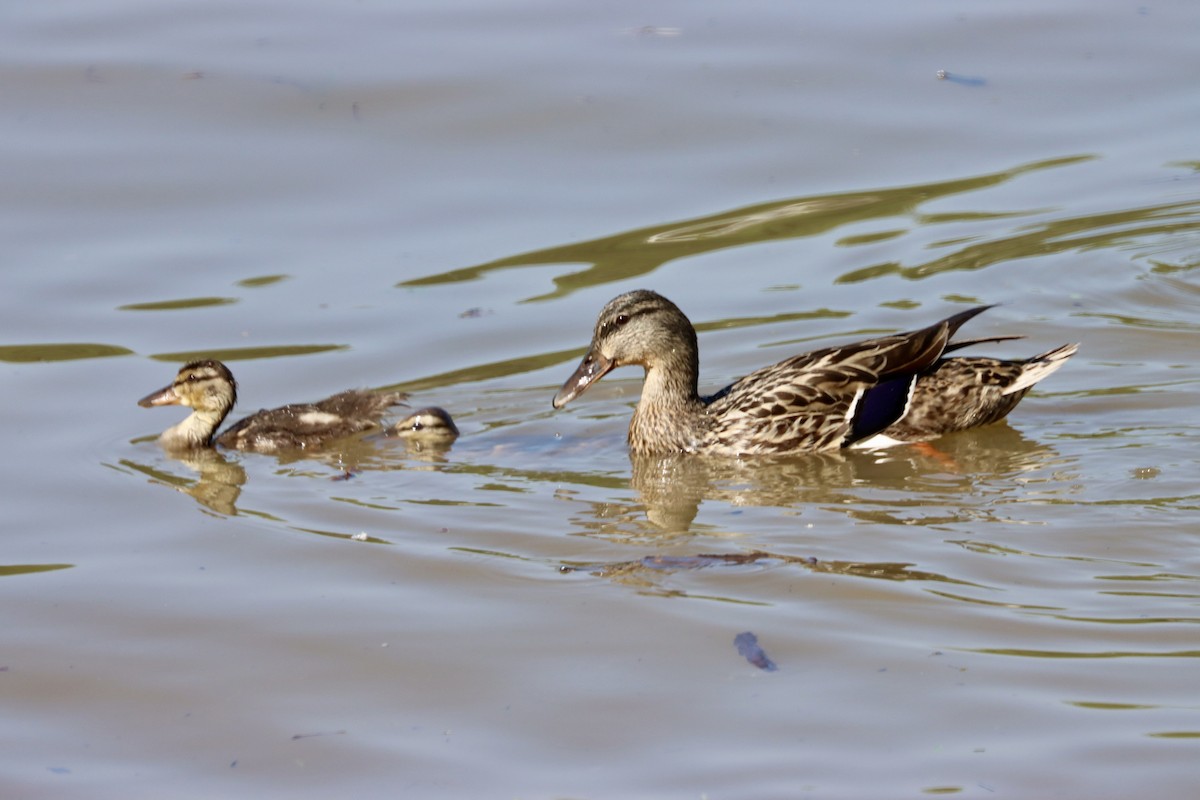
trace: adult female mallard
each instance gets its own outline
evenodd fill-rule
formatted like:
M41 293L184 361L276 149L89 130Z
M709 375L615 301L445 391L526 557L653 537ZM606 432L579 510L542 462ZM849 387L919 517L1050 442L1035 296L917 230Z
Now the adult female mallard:
M963 324L991 306L970 308L923 329L808 352L755 371L707 398L698 393L698 347L694 327L678 307L654 291L639 290L617 296L600 311L588 353L552 401L559 409L611 370L622 365L641 365L645 371L644 385L628 431L629 446L634 453L686 452L733 456L827 451L850 447L871 448L924 440L1001 420L1036 383L1056 371L1078 348L1071 343L1028 359L1011 361L976 357L945 357L945 353L970 345L1019 337L1005 336L952 343L948 341Z
M192 415L163 433L158 440L169 449L183 450L210 447L215 443L228 448L268 452L315 448L342 437L380 427L382 418L389 408L401 403L408 396L404 393L348 390L312 404L292 404L273 409L261 410L241 420L217 436L215 432L237 401L237 384L230 370L219 360L202 360L189 363L180 369L173 383L141 399L139 406L183 405L193 409ZM410 417L438 412L448 420L450 416L440 409L423 409Z

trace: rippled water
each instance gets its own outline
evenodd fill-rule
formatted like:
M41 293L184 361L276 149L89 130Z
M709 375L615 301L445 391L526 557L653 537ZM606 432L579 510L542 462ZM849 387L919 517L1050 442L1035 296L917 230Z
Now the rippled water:
M1200 199L1194 42L1200 10L1188 4L929 2L841 9L781 5L503 4L154 4L132 1L14 7L1 30L4 76L0 365L6 466L0 786L5 797L664 797L1187 796L1197 784L1200 421L1195 418ZM623 439L641 376L618 370L558 413L549 401L586 346L595 314L612 295L643 286L672 297L697 323L706 390L801 350L926 324L972 303L1002 304L970 323L969 336L1026 335L990 351L1015 358L1077 340L1082 350L1000 425L889 453L750 461L629 458ZM223 452L173 459L152 441L181 411L134 405L193 356L226 359L241 381L241 412L364 386L399 388L452 411L464 435L446 451L370 436L303 459Z

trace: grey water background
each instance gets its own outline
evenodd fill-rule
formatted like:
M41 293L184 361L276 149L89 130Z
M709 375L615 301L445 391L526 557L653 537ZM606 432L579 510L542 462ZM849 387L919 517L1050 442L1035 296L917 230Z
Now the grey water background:
M0 242L0 435L6 446L0 578L0 794L7 798L266 797L1068 797L1189 796L1200 781L1197 345L1200 253L1200 6L1184 2L647 3L110 2L13 3L0 12ZM616 293L641 286L665 293L698 323L705 389L807 348L922 325L971 303L1002 303L970 324L969 335L1025 334L989 352L1018 357L1079 340L1081 353L1021 404L1010 423L879 456L804 457L770 465L630 460L622 439L641 376L617 371L560 413L549 402L587 344L596 311ZM358 386L399 387L454 412L464 436L446 453L369 437L307 460L234 453L173 460L151 440L182 413L134 405L192 356L225 358L242 383L241 413ZM750 631L778 670L759 670L733 644Z

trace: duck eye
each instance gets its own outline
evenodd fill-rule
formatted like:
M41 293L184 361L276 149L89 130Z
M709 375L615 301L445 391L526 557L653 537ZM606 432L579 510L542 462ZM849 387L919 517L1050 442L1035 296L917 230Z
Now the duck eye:
M629 318L627 314L619 314L613 319L604 324L601 333L603 335L607 335L612 333L624 326L628 322Z

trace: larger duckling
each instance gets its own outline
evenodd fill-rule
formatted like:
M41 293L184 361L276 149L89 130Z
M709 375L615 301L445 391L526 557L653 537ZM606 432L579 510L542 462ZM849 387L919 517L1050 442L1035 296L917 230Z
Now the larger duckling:
M193 409L192 415L163 433L158 441L169 449L190 449L210 447L215 444L230 448L266 452L314 448L352 434L381 427L382 418L391 407L401 403L408 396L404 393L348 390L312 404L292 404L273 409L261 410L241 420L217 436L215 432L237 402L237 384L230 370L220 360L193 361L181 368L172 384L141 399L139 406L183 405Z
M849 447L870 448L931 439L941 435L994 422L1004 417L1034 384L1056 371L1078 348L1072 343L1024 360L1009 361L987 358L944 357L946 353L968 345L1017 337L998 337L951 344L949 340L963 324L990 306L971 308L922 329L803 353L750 374L708 397L698 393L698 346L694 326L675 304L653 291L639 290L617 296L600 311L588 353L552 401L559 409L614 368L639 364L646 371L642 393L630 423L628 441L633 453L685 452L732 456L830 451Z

